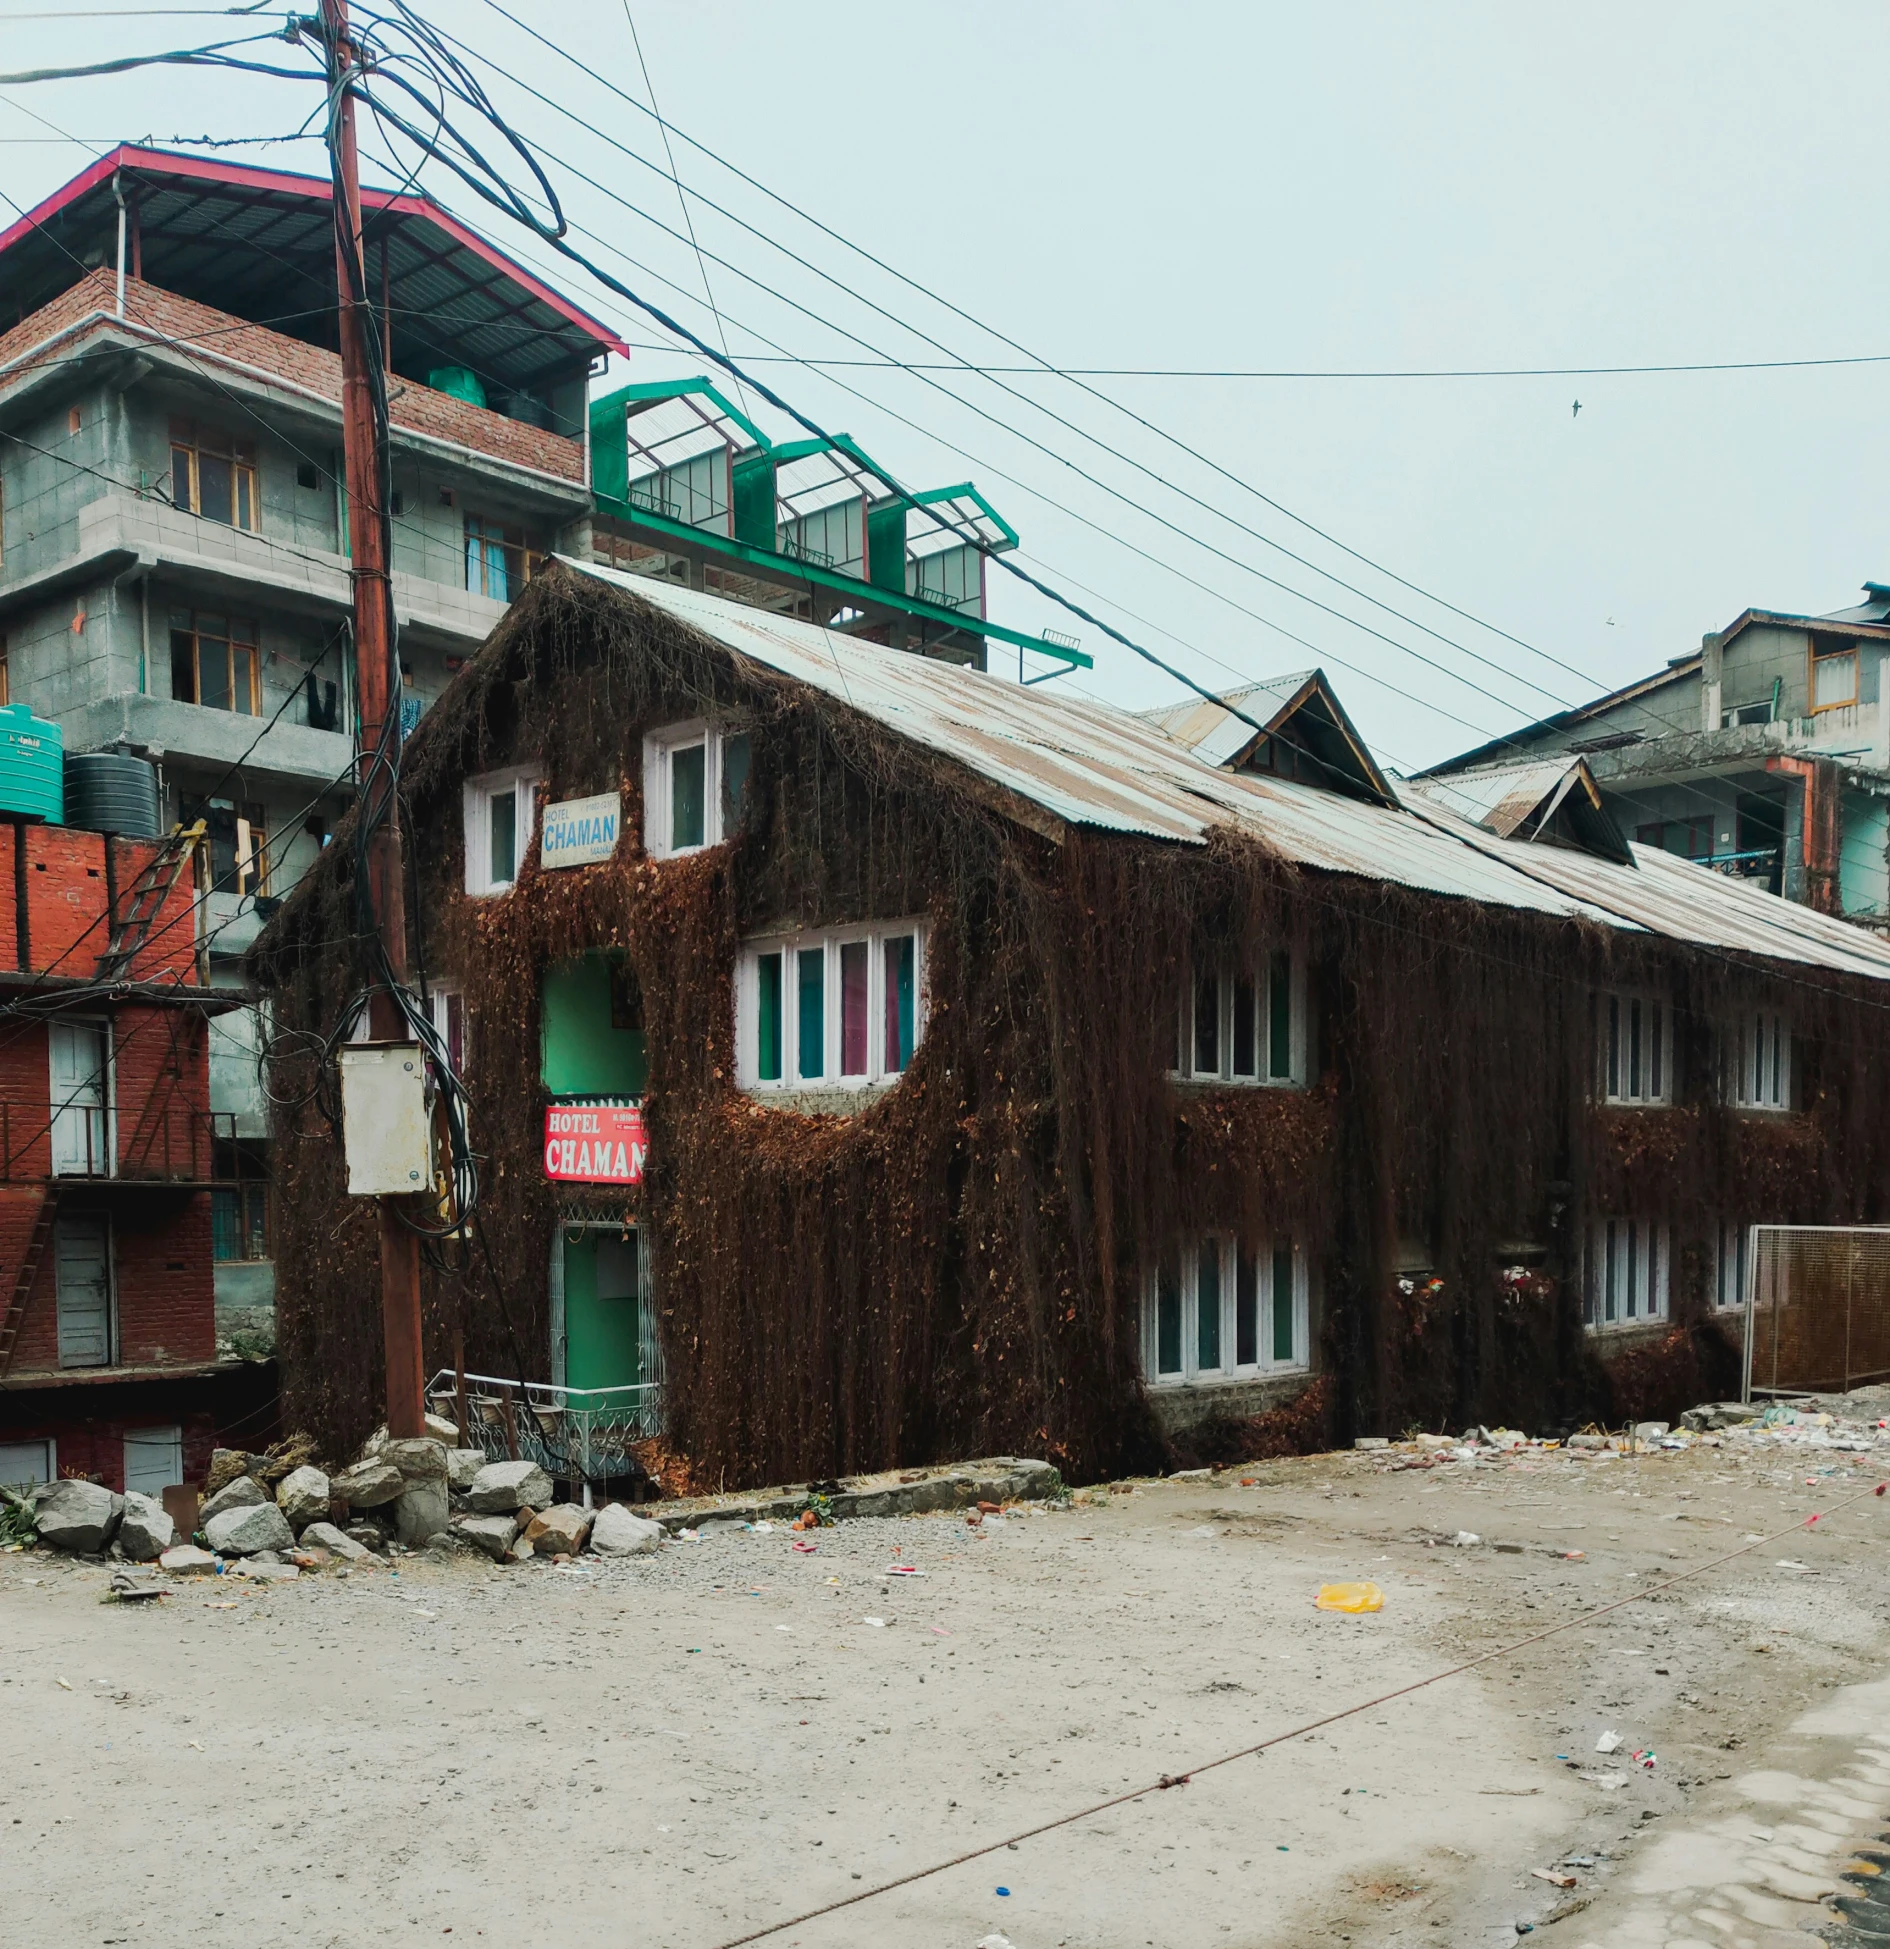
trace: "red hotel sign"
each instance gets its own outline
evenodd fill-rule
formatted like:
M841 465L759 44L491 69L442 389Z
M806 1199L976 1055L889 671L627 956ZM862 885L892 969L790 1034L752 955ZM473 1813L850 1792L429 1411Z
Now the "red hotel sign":
M641 1110L630 1106L547 1107L545 1130L545 1166L548 1179L597 1183L640 1184L649 1143Z

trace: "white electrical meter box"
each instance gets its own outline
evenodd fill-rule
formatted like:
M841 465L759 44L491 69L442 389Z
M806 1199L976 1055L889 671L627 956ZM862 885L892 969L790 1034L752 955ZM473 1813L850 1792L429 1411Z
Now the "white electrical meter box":
M369 1196L425 1192L431 1185L431 1149L425 1064L418 1044L345 1045L339 1053L342 1094L344 1147L350 1195Z

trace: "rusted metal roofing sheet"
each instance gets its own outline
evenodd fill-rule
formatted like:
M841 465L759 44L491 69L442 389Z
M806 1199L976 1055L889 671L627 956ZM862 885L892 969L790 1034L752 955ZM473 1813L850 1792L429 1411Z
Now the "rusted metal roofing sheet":
M1382 807L1275 777L1217 770L1135 714L886 648L695 591L564 558L569 567L694 627L753 665L807 685L1071 824L1200 846L1216 828L1245 833L1302 867L1459 898L1890 980L1890 949L1857 930L1661 853L1636 848L1639 870L1559 848L1499 839L1412 791L1406 809Z
M1308 669L1228 692L1218 701L1193 696L1179 703L1142 711L1136 714L1209 763L1222 766L1261 735L1247 719L1261 725L1270 724L1318 672Z
M1507 839L1527 817L1551 795L1567 773L1578 766L1581 760L1561 752L1545 759L1414 781L1408 789Z
M1604 912L1614 924L1727 953L1816 966L1841 973L1890 981L1890 943L1859 927L1773 895L1754 883L1724 875L1656 848L1631 844L1635 865L1627 866L1567 847L1496 838L1412 788L1407 802L1416 815L1507 861L1512 867Z

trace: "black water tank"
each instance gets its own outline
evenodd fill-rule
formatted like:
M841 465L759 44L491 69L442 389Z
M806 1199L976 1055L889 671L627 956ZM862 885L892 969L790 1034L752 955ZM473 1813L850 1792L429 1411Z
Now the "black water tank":
M67 825L138 838L153 838L159 834L159 807L156 769L150 761L115 752L68 754L63 767Z

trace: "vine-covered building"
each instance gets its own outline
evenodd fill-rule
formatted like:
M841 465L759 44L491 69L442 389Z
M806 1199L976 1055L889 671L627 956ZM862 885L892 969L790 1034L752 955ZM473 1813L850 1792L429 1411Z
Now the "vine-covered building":
M428 1360L579 1389L658 1384L667 1439L730 1486L1009 1449L1046 1453L1076 1476L1187 1454L1500 1418L1540 1427L1724 1390L1735 1371L1739 1240L1750 1223L1883 1220L1890 1198L1885 1122L1890 947L1840 922L1622 838L1579 758L1526 767L1481 799L1385 777L1319 672L1141 717L655 580L561 560L537 577L407 743L403 774L420 855L413 921L436 1011L461 1059L484 1180L480 1242L427 1278ZM286 1416L343 1446L373 1425L382 1393L373 1211L346 1198L340 1148L295 1057L277 1079L285 1217L280 1294ZM285 1027L330 1035L358 998L345 827L251 955Z

